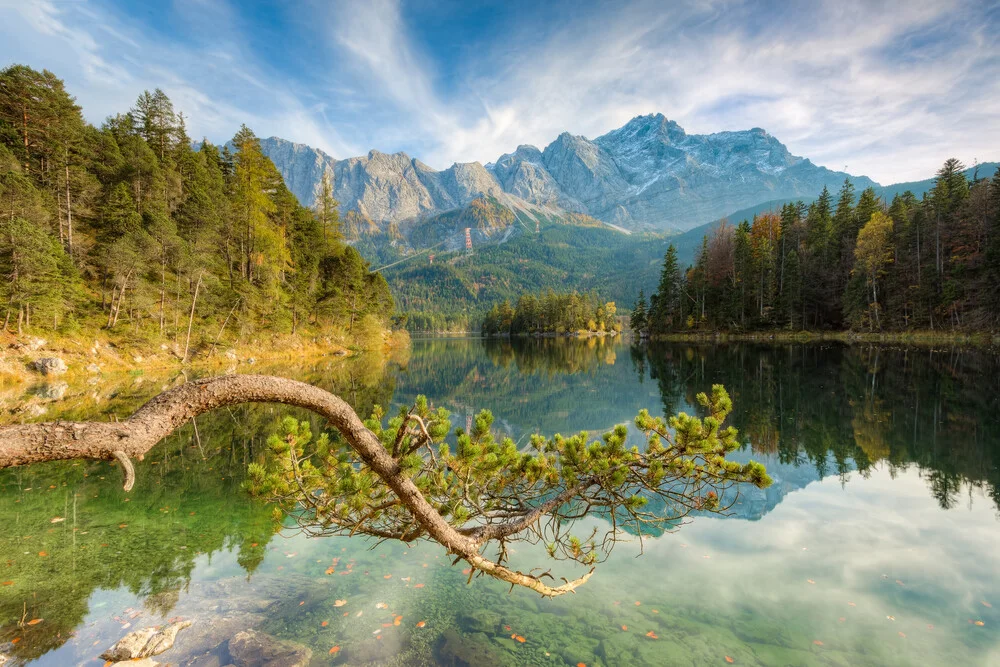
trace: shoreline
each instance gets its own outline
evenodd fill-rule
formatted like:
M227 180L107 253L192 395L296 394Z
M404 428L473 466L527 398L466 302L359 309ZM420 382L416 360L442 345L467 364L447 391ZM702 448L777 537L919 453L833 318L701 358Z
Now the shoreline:
M277 334L259 337L240 344L200 344L191 348L187 363L182 360L183 348L168 342L131 344L126 340L114 340L100 334L49 339L34 335L17 336L9 333L0 334L0 386L29 383L45 379L95 377L108 373L141 373L173 369L245 367L264 362L353 357L364 352L390 353L409 345L409 336L403 332L385 330L381 344L367 349L357 341L336 339L329 335L306 335ZM66 367L62 372L43 373L32 366L37 360L54 358L62 360Z
M836 331L792 331L771 331L739 333L718 331L714 332L672 332L642 339L654 342L689 342L712 343L740 342L775 343L811 343L820 342L899 344L919 346L936 345L958 345L972 347L1000 347L1000 334L924 331L870 333L870 332Z

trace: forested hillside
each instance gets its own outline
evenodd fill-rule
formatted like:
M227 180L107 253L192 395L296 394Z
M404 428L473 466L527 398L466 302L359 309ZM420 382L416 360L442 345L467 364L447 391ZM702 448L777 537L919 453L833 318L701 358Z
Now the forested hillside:
M473 249L472 254L435 252L432 263L430 252L383 271L393 290L399 310L408 316L407 326L413 330L477 330L487 310L505 299L513 303L525 292L541 292L546 289L589 291L596 290L606 299L622 304L632 304L643 285L655 284L660 259L667 246L667 239L661 235L623 234L610 228L553 224L541 226L539 233L523 230L505 243Z
M825 188L809 207L800 202L784 204L780 213L766 213L736 225L720 224L704 238L693 265L684 272L673 245L665 256L659 285L648 306L640 300L633 326L657 334L688 330L808 329L997 331L1000 327L1000 169L990 178L968 179L959 160L948 160L938 172L933 187L919 200L909 191L896 195L887 203L870 187L857 196L851 181L846 181L836 197Z
M10 331L71 334L103 328L115 336L160 343L229 342L260 333L339 332L346 336L382 329L394 309L388 286L380 275L371 273L361 255L341 241L335 201L321 200L315 212L300 206L248 127L242 127L232 140L233 151L204 142L195 148L185 130L185 119L161 90L141 93L133 108L110 117L97 128L86 123L72 97L54 74L16 65L0 71L0 285L4 327Z

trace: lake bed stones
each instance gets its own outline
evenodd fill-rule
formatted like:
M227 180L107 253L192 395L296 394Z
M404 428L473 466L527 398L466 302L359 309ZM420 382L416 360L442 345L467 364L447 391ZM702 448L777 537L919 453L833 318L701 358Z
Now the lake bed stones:
M99 656L108 661L116 662L131 661L147 658L165 652L173 646L178 632L192 625L192 621L179 621L162 628L152 627L142 629L128 634Z
M237 667L304 667L309 664L313 652L307 647L287 641L280 640L264 633L253 630L247 630L238 633L230 639L228 647L229 654L233 664Z

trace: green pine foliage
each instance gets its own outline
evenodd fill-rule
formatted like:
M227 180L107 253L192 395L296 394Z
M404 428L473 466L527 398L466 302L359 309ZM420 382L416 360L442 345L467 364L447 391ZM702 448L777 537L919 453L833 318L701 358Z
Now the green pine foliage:
M295 333L305 326L314 332L337 330L350 334L362 320L366 329L388 325L394 307L387 283L341 240L337 203L327 191L314 212L302 207L288 189L252 131L243 125L232 140L232 152L204 141L196 147L186 134L185 121L162 90L142 92L131 110L108 118L100 128L87 125L74 101L54 74L16 64L0 71L0 288L6 330L72 331L82 325L149 341L184 341L190 316L196 341L229 341L258 333Z
M911 192L895 195L891 202L882 201L870 187L856 197L853 185L846 180L836 200L826 188L813 204L786 203L779 212L761 214L736 226L721 224L705 238L692 266L681 275L676 269L676 255L665 257L660 285L652 298L647 329L651 335L700 330L852 330L865 331L950 330L995 332L1000 330L1000 299L996 288L1000 281L1000 170L991 178L967 179L962 163L952 158L939 169L934 188L919 201ZM679 317L669 318L655 315L661 303L678 303Z

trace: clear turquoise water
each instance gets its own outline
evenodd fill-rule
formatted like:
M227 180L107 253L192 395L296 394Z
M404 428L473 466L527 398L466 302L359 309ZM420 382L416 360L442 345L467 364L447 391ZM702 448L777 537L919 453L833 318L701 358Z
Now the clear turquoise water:
M493 410L499 427L519 441L536 432L602 431L646 408L659 413L687 408L696 393L722 381L735 398L733 420L747 444L741 455L764 461L776 483L766 491L747 490L730 517L698 517L676 532L639 543L622 544L579 594L550 601L479 578L470 583L433 543L412 548L348 538L308 539L291 531L272 536L269 510L239 491L240 476L286 408L254 405L199 418L200 445L189 427L164 442L139 466L137 488L125 495L116 470L102 463L58 463L0 472L0 585L0 619L0 650L37 665L103 664L96 655L130 630L181 616L197 621L160 660L181 665L249 626L310 646L314 664L707 665L778 665L1000 665L1000 363L978 351L838 346L677 345L640 349L609 341L497 341L417 340L403 365L362 360L306 367L265 369L318 383L341 394L363 412L375 404L407 404L420 392L453 411L456 425L481 408ZM7 420L124 416L175 378L140 376L1 396ZM530 547L514 555L517 565L546 564Z

